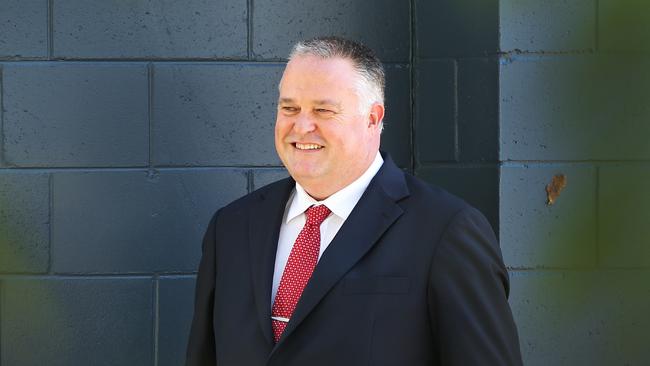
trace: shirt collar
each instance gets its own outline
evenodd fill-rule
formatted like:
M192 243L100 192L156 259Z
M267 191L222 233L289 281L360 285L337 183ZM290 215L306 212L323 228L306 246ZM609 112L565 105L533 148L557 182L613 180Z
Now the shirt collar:
M315 205L324 204L337 216L345 221L361 197L371 181L383 164L383 159L378 151L377 155L367 170L358 178L350 184L322 201L317 201L306 192L302 186L296 182L295 189L289 204L289 208L286 218L287 223L306 211L310 206Z

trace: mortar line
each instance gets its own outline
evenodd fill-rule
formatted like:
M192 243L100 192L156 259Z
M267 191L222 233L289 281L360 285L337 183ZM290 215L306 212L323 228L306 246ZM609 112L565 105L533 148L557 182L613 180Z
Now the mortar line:
M539 51L523 50L517 49L505 52L500 52L495 56L500 57L504 57L529 56L546 56L551 57L555 56L576 55L588 55L594 53L594 49L590 48L584 49L579 49L559 51ZM496 55L488 55L488 59L494 56Z
M54 48L53 40L54 36L53 34L54 30L53 21L53 0L47 0L47 30L48 28L47 35L47 49L48 59L53 59L53 46Z
M6 163L5 158L6 153L5 149L5 145L4 116L4 65L0 64L0 167L5 167Z
M491 168L496 167L501 168L501 163L493 161L473 162L461 162L451 161L447 161L431 162L424 162L419 167L424 169L429 168Z
M501 198L502 168L504 165L501 159L501 90L500 86L501 82L500 76L501 72L500 56L494 64L493 72L495 73L496 87L496 94L492 101L492 102L496 104L496 128L497 132L496 149L497 171L497 234L497 240L501 243L501 234L502 224L501 219L502 215ZM499 48L501 36L500 31L501 27L499 23L498 27L499 31ZM501 20L499 15L498 22L500 23ZM487 62L490 62L489 58Z
M16 63L25 64L31 63L40 64L56 64L69 63L102 64L106 65L111 64L123 64L130 65L154 63L157 64L180 64L232 66L239 67L243 66L252 67L270 67L275 66L282 67L286 66L287 59L269 59L249 60L245 58L229 58L225 59L215 58L171 58L165 59L119 58L65 58L61 57L49 59L45 58L16 58L0 57L0 62L8 64ZM410 67L409 62L382 62L382 64L391 67Z
M416 80L415 74L416 52L417 44L416 39L415 0L411 0L409 12L410 18L410 41L409 64L410 65L409 80L410 85L409 90L411 117L409 123L410 135L409 133L410 143L410 169L412 174L415 174L416 159L415 126L415 119L417 118L416 109L416 94L415 90Z
M51 275L44 273L22 272L13 272L11 273L0 273L0 281L4 280L19 279L44 280L118 280L150 280L156 275L158 279L163 277L167 278L180 279L184 278L188 279L192 279L196 278L197 272L185 273L140 273L136 274L130 273L116 273L112 274L108 273L55 273Z
M601 246L600 229L599 221L600 213L600 202L599 198L600 194L600 172L601 168L598 164L595 167L595 190L594 194L595 210L594 226L595 234L594 232L595 242L595 248L596 266L600 268L602 267L600 248Z
M507 165L515 165L538 164L544 165L549 164L645 164L650 163L650 159L633 159L631 158L626 160L620 159L613 159L609 160L605 159L586 159L564 160L550 160L552 159L544 160L504 160L501 162Z
M459 94L458 71L458 60L452 60L453 72L453 78L454 98L453 102L454 136L454 159L456 162L460 162L460 156L459 133Z
M254 173L252 169L249 169L247 172L247 192L250 193L254 190Z
M153 278L154 294L153 292L154 308L154 314L153 334L154 340L153 344L154 360L154 366L158 366L159 362L159 315L160 317L159 308L159 302L160 298L159 289L159 277L156 273Z
M527 267L507 266L506 268L510 274L525 274L536 273L557 274L565 272L568 273L595 272L600 272L598 273L617 271L615 272L629 271L627 272L641 271L650 273L650 266L614 266L596 267L592 266L584 267L542 267L544 266L536 267Z
M153 63L149 62L147 65L147 80L148 86L147 96L148 124L148 166L150 169L153 168L153 157L152 134L153 114L153 110L154 76L154 70Z
M48 173L48 188L49 192L48 213L48 256L47 273L51 275L53 270L52 259L53 242L52 237L53 228L54 196L53 175Z
M501 141L502 132L501 119L501 90L500 86L501 82L500 75L501 77L501 68L500 57L494 65L495 69L494 71L496 75L496 93L495 97L493 101L496 105L497 136L496 147L496 159L499 163L501 168L503 164L501 149L502 148Z
M253 50L252 52L253 44L253 0L247 0L247 33L248 31L247 38L247 59L250 60L253 58Z
M598 0L594 0L595 22L594 21L595 26L594 33L594 45L593 45L595 53L599 51L599 37L600 39L599 30L599 21L600 23L599 13L600 1Z
M0 168L0 171L12 171L17 172L21 171L42 172L143 172L147 172L150 168L146 166L115 166L111 167L93 166L65 167L16 167L6 166ZM174 171L197 170L244 170L248 169L271 170L287 170L282 166L250 165L199 165L195 166L183 165L158 165L154 167L158 171Z
M521 167L529 165L536 166L576 165L578 166L600 164L620 164L645 166L650 164L650 160L606 160L602 161L580 160L567 160L511 161L487 161L483 162L477 161L460 163L449 160L441 160L439 161L423 161L420 167L445 167L462 166L473 167L492 166L497 163L502 167ZM83 172L146 172L150 169L145 166L131 167L127 166L121 167L103 167L99 166L73 167L14 167L6 166L0 168L0 172L4 171L21 172L34 172L53 173L64 172L68 173ZM226 171L242 171L250 169L271 171L276 170L287 170L282 166L252 165L208 165L196 166L174 165L155 166L156 171L162 172L203 171L221 170Z
M2 313L2 309L4 302L4 282L1 277L0 280L0 324L3 324ZM4 344L2 340L3 340L3 338L2 329L5 327L0 326L0 366L2 365L2 358L1 356L3 353L2 345Z

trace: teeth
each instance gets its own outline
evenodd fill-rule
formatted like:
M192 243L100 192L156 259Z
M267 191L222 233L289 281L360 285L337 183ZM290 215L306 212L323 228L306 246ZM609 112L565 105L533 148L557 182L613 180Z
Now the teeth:
M315 144L303 144L297 143L295 144L298 149L305 150L313 150L322 148L322 146Z

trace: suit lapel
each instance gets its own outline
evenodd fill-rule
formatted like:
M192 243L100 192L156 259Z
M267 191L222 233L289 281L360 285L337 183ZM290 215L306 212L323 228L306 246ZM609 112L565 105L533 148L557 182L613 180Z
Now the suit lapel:
M275 184L265 191L260 192L257 198L259 202L251 212L249 222L249 237L250 259L253 283L253 289L257 310L257 314L262 331L269 344L273 344L271 325L271 292L275 258L278 241L279 231L286 203L295 184L292 179L288 178Z
M383 234L399 217L403 212L396 201L408 195L403 173L392 161L389 156L385 156L385 162L339 231L322 256L311 277L281 338L274 348L272 354L308 315L333 286L370 250Z

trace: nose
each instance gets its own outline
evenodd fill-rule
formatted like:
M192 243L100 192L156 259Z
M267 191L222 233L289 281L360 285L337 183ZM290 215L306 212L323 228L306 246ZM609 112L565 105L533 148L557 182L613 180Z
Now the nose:
M312 132L316 129L316 124L313 118L307 113L301 111L296 117L293 128L296 133L303 135Z

